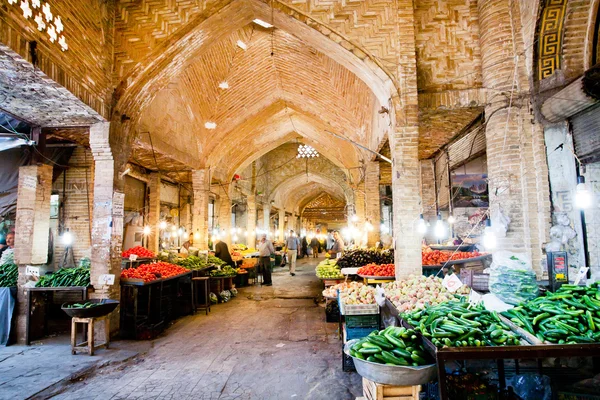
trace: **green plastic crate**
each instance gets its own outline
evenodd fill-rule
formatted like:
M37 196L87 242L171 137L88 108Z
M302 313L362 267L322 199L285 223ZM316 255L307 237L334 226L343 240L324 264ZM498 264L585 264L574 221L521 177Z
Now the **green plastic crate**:
M367 314L363 315L345 315L345 321L347 328L360 328L379 329L379 314Z

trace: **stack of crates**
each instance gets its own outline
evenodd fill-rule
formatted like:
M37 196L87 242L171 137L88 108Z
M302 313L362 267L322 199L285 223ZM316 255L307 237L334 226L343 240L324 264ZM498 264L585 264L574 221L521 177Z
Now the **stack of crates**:
M359 339L365 337L374 330L379 330L380 324L380 314L363 314L359 315L345 315L344 318L345 321L343 329L343 341L344 345L348 340ZM352 358L348 356L342 351L343 359L343 371L347 372L355 370L354 364Z

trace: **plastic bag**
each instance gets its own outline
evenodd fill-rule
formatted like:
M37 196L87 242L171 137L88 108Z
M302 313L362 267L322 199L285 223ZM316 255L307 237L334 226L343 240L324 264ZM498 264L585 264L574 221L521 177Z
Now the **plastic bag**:
M512 386L516 395L523 399L552 400L551 381L548 376L533 374L523 374L521 375L515 375L509 382L509 386Z
M236 288L232 288L230 289L231 297L236 297L238 294L238 292Z
M229 290L225 290L221 291L219 295L220 295L221 300L226 303L227 302L231 299L231 294Z
M493 261L490 269L489 288L490 292L506 303L515 305L538 296L538 288L536 279L536 275L531 266L531 260L526 254L516 253L505 251L499 251L493 254Z
M215 293L211 292L209 295L210 302L213 304L217 304L218 303L218 299Z

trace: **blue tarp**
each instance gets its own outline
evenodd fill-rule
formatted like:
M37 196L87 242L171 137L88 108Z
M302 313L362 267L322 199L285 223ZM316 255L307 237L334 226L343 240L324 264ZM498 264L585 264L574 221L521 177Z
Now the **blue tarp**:
M10 333L12 318L15 305L14 288L0 288L0 344L5 346L8 342Z

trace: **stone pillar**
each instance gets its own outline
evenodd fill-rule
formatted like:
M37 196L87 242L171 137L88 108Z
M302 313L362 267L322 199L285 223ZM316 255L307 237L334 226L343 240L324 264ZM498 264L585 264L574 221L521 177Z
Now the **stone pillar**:
M98 123L90 126L90 146L94 160L94 184L93 207L91 264L90 278L95 290L91 298L105 298L118 300L120 296L119 280L121 269L121 256L123 235L124 193L116 190L117 182L115 160L109 143L110 131L110 123ZM115 285L107 286L101 286L97 283L101 274L115 274ZM118 312L111 315L111 326L112 330L118 330L119 324Z
M36 166L24 166L19 169L17 206L16 217L14 258L19 270L17 301L15 313L17 320L17 337L19 343L25 343L26 327L27 300L23 286L26 282L25 272L27 265L36 266L47 264L50 217L50 198L52 190L52 176L53 168L48 165L38 165Z
M209 234L208 229L208 210L210 186L208 169L193 170L192 173L193 198L194 198L192 209L192 231L194 235L194 247L204 250L208 248L208 238Z
M355 188L354 193L354 210L355 214L359 219L355 222L352 221L355 226L360 229L364 228L365 219L366 215L366 206L365 202L366 198L365 189L365 184L361 184Z
M434 164L433 160L429 159L420 161L421 183L421 195L423 207L423 212L425 219L435 219L436 215L436 210L435 206L436 202L436 193L434 171ZM448 190L441 186L439 190Z
M272 229L271 226L270 220L271 206L267 204L266 203L263 207L263 229L268 231Z
M148 249L156 253L160 248L160 234L162 233L160 229L160 198L161 178L159 173L151 173L148 180L149 201L148 208L148 224L151 228L151 232L148 238Z
M415 20L413 2L406 0L398 0L397 6L402 12L398 17L398 26L402 26L398 39L397 61L400 66L398 80L402 86L401 93L392 97L394 109L393 121L395 121L393 129L389 136L391 155L393 161L392 172L393 221L396 275L397 279L407 278L410 274L421 275L421 246L422 236L415 230L421 208L418 150L419 128L414 21Z
M247 231L252 233L247 236L247 246L250 248L254 248L256 243L256 236L255 232L256 228L257 208L256 201L256 195L251 195L247 197Z
M365 194L366 212L365 216L367 221L371 223L373 229L368 232L368 246L374 246L380 239L381 211L379 183L379 161L372 161L367 163L366 167L365 182Z
M227 186L219 185L219 219L218 223L220 230L221 240L231 246L232 243L231 238L231 209L232 205Z
M279 213L278 233L279 242L280 241L284 241L285 237L284 238L285 228L285 210L280 208Z
M496 93L513 91L513 102L509 108L509 101L495 101L485 108L486 122L486 145L492 225L498 236L497 249L525 252L531 256L534 269L541 277L542 246L549 234L550 212L548 172L542 128L533 122L535 117L529 112L529 82L527 77L521 28L520 24L510 22L519 20L519 3L505 0L478 1L480 24L483 86ZM510 219L506 230L502 227L506 217Z

